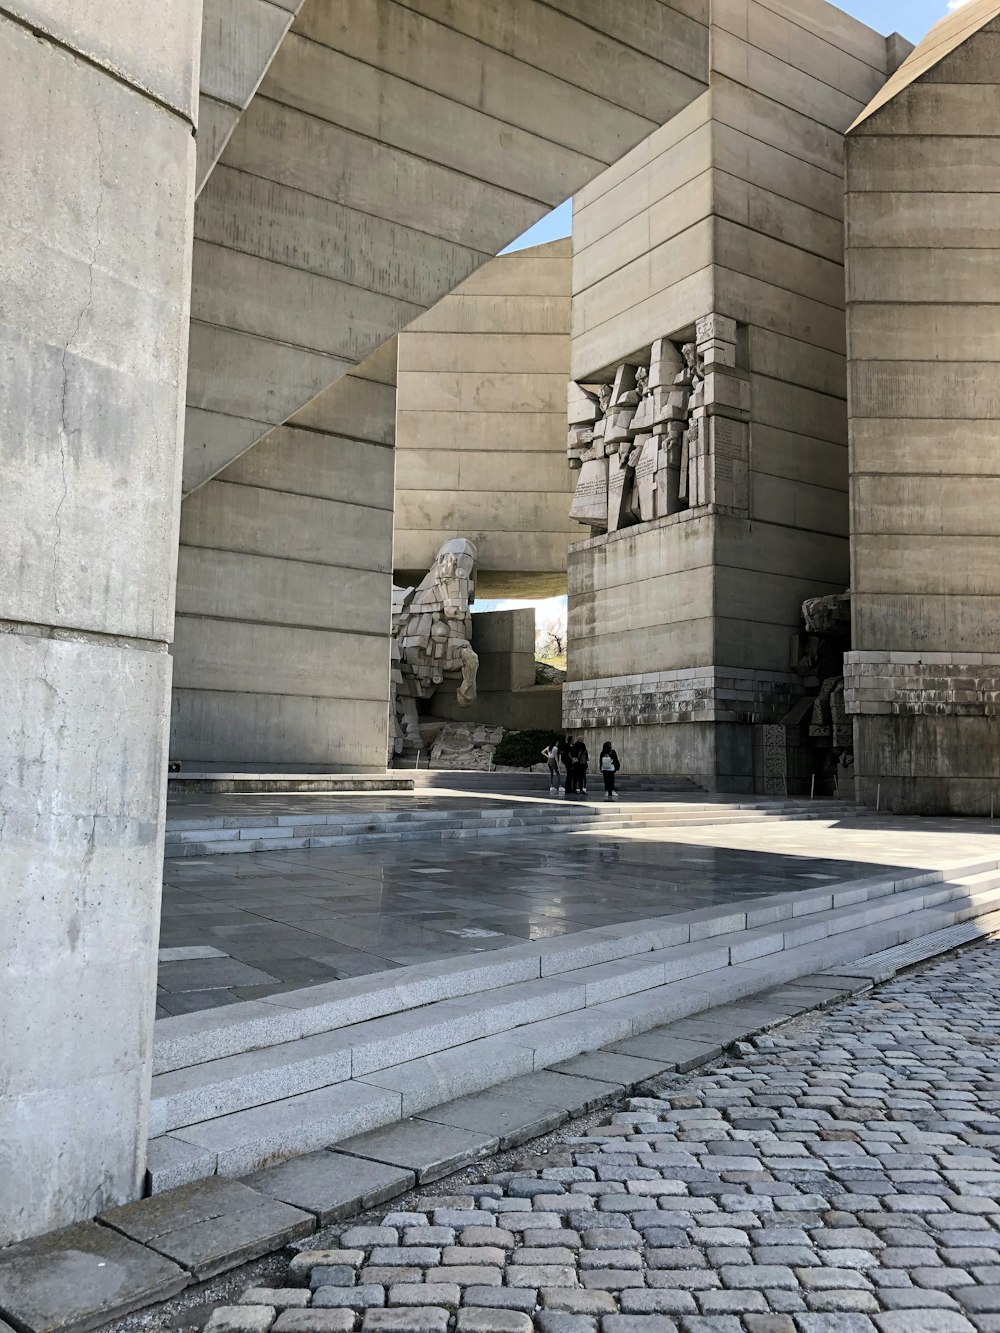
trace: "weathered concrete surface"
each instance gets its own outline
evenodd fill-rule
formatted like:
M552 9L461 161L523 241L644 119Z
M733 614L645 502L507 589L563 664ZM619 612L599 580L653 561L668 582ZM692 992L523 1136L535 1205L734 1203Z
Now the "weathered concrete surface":
M3 324L0 328L0 462L5 480L0 506L0 694L0 837L3 841L4 887L0 909L0 1005L5 1021L0 1098L0 1244L76 1220L138 1194L143 1174L158 914L174 556L181 449L178 427L186 360L194 142L192 131L201 7L197 0L171 0L141 24L124 4L59 6L38 1L8 6L0 22L0 103L5 169L0 215Z
M1000 91L995 55L1000 34L1000 4L974 3L961 9L934 28L852 128L847 139L847 282L850 359L851 511L854 652L848 682L853 694L859 799L901 812L989 812L995 804L998 744L994 678L1000 665L1000 520L1000 469L995 444L1000 425L998 313L1000 282L995 262L1000 123L991 112Z
M297 13L302 8L303 0L204 0L201 39L196 188L200 192L219 158L240 116L249 104Z
M397 464L394 557L398 583L412 583L431 563L442 542L455 534L472 537L479 552L479 596L544 596L564 592L567 546L577 527L567 518L573 481L565 466L566 387L569 371L571 243L567 238L495 258L400 334L396 432Z
M790 701L789 641L805 598L844 590L849 580L842 210L843 132L885 80L889 57L885 38L821 0L777 7L752 0L720 0L712 6L710 90L575 197L572 371L575 380L597 375L663 336L689 337L696 319L713 311L738 323L738 369L749 385L750 442L745 504L726 511L715 505L576 545L570 555L570 656L564 715L567 726L599 726L652 771L681 771L729 791L753 789L751 719L779 718ZM595 694L610 701L605 710L592 706Z
M90 1222L84 1222L0 1251L0 1311L16 1323L16 1328L37 1333L84 1333L140 1308L166 1299L190 1284L190 1274L171 1260L109 1228Z
M171 754L182 761L324 764L334 770L384 769L387 746L395 392L395 342L375 353L285 426L275 429L228 468L184 500L181 515Z
M225 440L239 437L245 447L288 417L431 305L549 209L599 173L700 93L707 80L707 2L640 0L629 6L552 6L536 0L512 0L495 11L470 0L448 6L355 0L336 8L306 0L231 135L198 201L188 405L200 412L199 434L225 466ZM224 138L228 123L222 111L215 132Z

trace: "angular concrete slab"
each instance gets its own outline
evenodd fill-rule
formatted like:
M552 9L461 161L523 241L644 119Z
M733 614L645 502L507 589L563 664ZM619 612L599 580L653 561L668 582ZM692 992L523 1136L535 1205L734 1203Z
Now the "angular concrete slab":
M588 1112L613 1100L621 1090L617 1085L550 1071L540 1072L504 1083L480 1093L459 1098L422 1113L420 1119L496 1135L502 1149L512 1147L548 1132L570 1117Z
M672 1036L667 1027L650 1031L611 1045L609 1049L617 1053L665 1061L668 1072L684 1072L721 1054L722 1047L709 1041L699 1041Z
M415 1173L418 1183L430 1182L459 1169L480 1157L497 1150L499 1142L498 1136L436 1124L420 1119L411 1119L347 1140L337 1146L344 1153L409 1169Z
M0 1251L0 1312L22 1333L84 1333L137 1309L168 1298L187 1286L192 1278L182 1267L111 1229L87 1222L19 1243Z
M570 1118L565 1108L557 1105L504 1095L503 1086L483 1093L460 1099L425 1113L425 1118L441 1126L470 1131L479 1127L495 1136L501 1150L518 1146L550 1132Z
M618 1085L551 1071L541 1071L529 1076L516 1079L481 1093L457 1099L424 1113L420 1118L442 1124L497 1135L502 1150L516 1146L555 1128L569 1117L585 1113L614 1099L622 1091Z
M170 1135L163 1135L150 1140L147 1151L146 1168L147 1193L154 1195L215 1175L216 1155Z
M320 1151L303 1156L245 1177L242 1183L270 1197L314 1213L320 1225L324 1226L376 1206L409 1190L415 1183L415 1174L410 1170L341 1153Z
M117 1231L178 1262L202 1280L278 1248L292 1240L309 1234L316 1228L314 1215L273 1199L235 1181L214 1177L101 1214L100 1220Z
M553 1067L554 1072L587 1078L616 1085L625 1091L630 1091L646 1080L670 1069L669 1063L659 1059L623 1054L619 1052L598 1050L580 1055Z

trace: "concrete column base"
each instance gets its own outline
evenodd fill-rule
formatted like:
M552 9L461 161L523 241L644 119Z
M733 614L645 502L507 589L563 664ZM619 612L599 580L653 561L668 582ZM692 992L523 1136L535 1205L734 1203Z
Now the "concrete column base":
M859 804L894 814L987 815L1000 809L1000 727L996 719L980 716L919 716L873 715L855 717L856 798Z

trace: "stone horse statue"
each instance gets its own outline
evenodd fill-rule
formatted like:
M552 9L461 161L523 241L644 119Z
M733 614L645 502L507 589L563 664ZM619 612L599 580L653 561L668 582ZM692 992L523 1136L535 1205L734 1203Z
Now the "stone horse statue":
M475 703L478 659L471 645L471 605L474 600L478 553L474 542L464 538L453 538L442 545L428 574L416 589L393 586L391 707L390 722L393 752L399 754L405 741L420 742L417 699L429 699L446 679L461 678L456 699L465 708Z

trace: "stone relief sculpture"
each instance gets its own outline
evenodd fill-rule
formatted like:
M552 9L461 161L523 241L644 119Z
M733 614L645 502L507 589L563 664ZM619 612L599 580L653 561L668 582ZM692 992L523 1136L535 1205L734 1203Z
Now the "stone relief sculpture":
M471 606L474 601L478 553L473 541L455 537L442 545L428 574L416 589L393 587L391 653L390 738L394 754L401 753L405 740L420 741L417 699L429 699L446 679L459 679L458 704L468 707L475 701L478 659L471 645Z
M570 513L573 518L597 532L606 532L713 504L739 510L747 504L749 381L736 367L737 322L724 316L709 315L697 322L695 340L678 343L668 338L659 338L641 358L618 365L612 383L570 383L568 397L568 463L580 473Z

